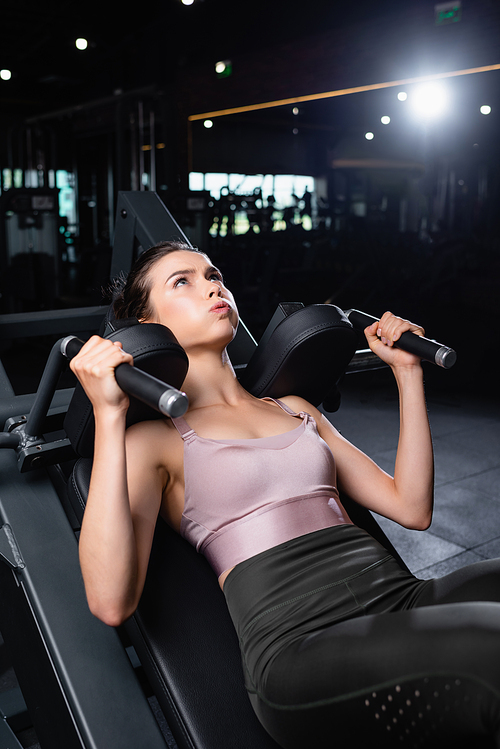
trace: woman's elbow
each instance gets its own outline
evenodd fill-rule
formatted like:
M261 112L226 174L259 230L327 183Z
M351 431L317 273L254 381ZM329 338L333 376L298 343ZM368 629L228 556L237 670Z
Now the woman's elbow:
M428 510L422 510L415 514L409 517L403 526L411 530L422 531L426 531L430 526L432 521L433 513L432 505Z
M137 606L113 605L108 602L96 601L88 598L89 609L94 616L107 625L111 627L119 627L132 616Z
M432 518L432 513L428 516L423 516L416 519L411 523L406 525L406 527L411 530L422 531L428 530L431 524Z

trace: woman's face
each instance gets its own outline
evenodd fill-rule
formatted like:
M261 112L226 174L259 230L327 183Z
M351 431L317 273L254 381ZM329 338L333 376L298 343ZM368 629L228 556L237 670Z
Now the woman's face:
M176 251L161 258L149 272L152 279L150 301L156 315L147 322L159 322L171 329L179 342L188 353L196 348L216 347L223 349L234 337L238 323L238 312L232 294L224 285L220 271L212 265L206 255L197 252L185 251Z

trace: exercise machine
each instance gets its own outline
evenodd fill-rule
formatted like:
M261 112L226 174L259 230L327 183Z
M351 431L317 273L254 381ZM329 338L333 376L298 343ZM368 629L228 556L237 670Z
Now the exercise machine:
M188 365L184 352L164 326L131 324L120 328L104 307L71 312L66 321L59 315L45 315L44 328L62 335L50 354L37 394L16 397L4 372L0 367L0 428L0 503L0 629L10 653L31 719L43 749L135 749L139 746L158 749L176 745L181 749L276 749L276 743L266 734L253 714L244 688L237 641L217 579L202 556L160 520L157 527L145 589L137 611L119 630L112 629L92 616L87 606L78 560L78 535L90 476L92 445L92 414L79 387L57 390L58 375L78 346L72 334L91 329L111 337L119 335L125 349L136 355L138 345L144 353L144 384L132 383L131 422L185 408L181 385ZM258 397L283 395L292 392L335 410L339 403L337 384L345 372L379 365L367 351L356 352L358 338L348 317L333 305L281 304L258 345L242 322L229 353L242 384ZM156 194L143 192L119 194L112 275L128 271L137 253L162 239L186 239ZM364 526L398 556L370 513L341 497L354 523ZM0 749L16 747L8 716L0 724ZM25 330L29 318L17 315L0 322L0 331ZM169 384L158 385L160 371Z

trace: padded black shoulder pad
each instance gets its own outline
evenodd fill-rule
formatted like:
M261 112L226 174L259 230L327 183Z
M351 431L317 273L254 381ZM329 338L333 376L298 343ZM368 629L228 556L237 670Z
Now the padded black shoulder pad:
M333 305L320 304L307 306L291 314L279 323L264 347L258 346L241 377L241 384L256 397L267 396L277 398L289 395L301 396L317 407L323 401L344 372L356 349L357 335L343 311Z
M127 320L122 327L116 320L111 331L104 337L120 341L124 350L135 358L133 365L180 390L188 369L188 357L170 330L161 324L151 323L140 324L136 321L132 324ZM77 454L84 457L93 456L94 430L95 426L92 406L81 385L78 382L64 422L64 428ZM131 398L127 418L127 426L142 421L163 418L162 414L144 404L135 398Z

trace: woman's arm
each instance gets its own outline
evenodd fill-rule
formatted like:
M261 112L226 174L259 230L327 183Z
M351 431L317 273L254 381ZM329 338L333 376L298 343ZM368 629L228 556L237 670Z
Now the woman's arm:
M418 358L392 346L405 329L424 335L422 329L386 312L382 319L365 330L365 334L371 349L392 368L399 391L400 413L400 429L394 477L386 473L369 458L340 435L323 415L311 406L298 403L301 399L283 399L294 408L308 411L316 420L320 434L330 447L335 457L339 487L360 504L409 528L420 530L428 528L432 518L434 469L432 444L425 400L422 368Z
M96 425L94 456L90 488L79 543L80 561L90 610L99 618L111 626L117 626L130 616L137 606L143 588L155 525L167 477L158 460L148 435L148 424L139 424L125 432L125 423L128 399L118 386L114 377L114 368L123 361L131 363L131 357L123 352L120 346L94 336L71 363L71 367L82 383L93 405Z

